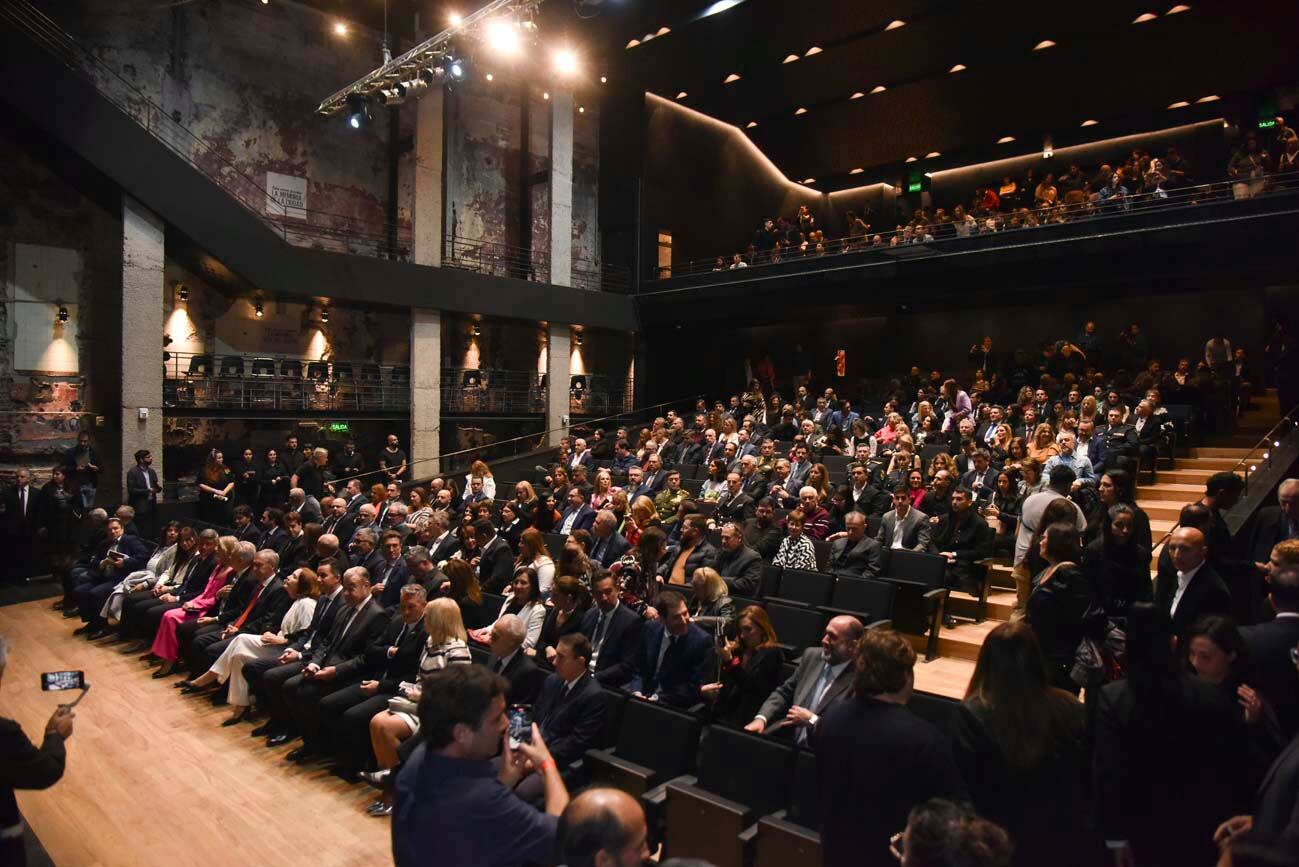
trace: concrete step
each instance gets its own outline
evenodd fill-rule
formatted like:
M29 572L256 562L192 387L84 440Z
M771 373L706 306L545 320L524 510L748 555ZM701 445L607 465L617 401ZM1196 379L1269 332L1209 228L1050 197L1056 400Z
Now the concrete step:
M948 657L973 661L977 660L980 648L988 633L1001 624L999 621L987 620L978 624L959 620L955 629L940 628L938 647L938 654L942 657ZM923 655L926 646L927 636L919 635L907 635L917 653Z
M1202 484L1183 484L1162 481L1154 486L1137 486L1137 500L1151 500L1170 501L1184 504L1197 500L1203 496L1204 488Z
M989 620L1005 621L1009 620L1017 598L1014 591L993 588L988 594L985 618ZM959 591L952 591L949 597L949 611L956 617L974 618L978 609L978 597Z

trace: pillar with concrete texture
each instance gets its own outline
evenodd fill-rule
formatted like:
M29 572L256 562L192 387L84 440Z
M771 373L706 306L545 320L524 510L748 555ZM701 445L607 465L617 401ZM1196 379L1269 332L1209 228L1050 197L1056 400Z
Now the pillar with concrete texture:
M552 113L550 145L550 282L555 285L572 286L573 216L573 158L574 124L573 96L571 91L561 90L551 94Z
M154 454L154 470L163 478L163 370L160 361L165 290L165 226L160 218L134 199L124 195L122 213L122 379L120 413L120 485L122 501L126 498L125 473L135 465L134 452L145 448Z
M444 217L443 206L444 138L444 90L441 86L430 89L416 104L415 154L414 171L413 255L416 265L441 266Z
M409 453L411 464L411 478L426 478L439 473L440 382L441 378L441 311L422 308L411 308L411 349L410 353L411 385L410 421L411 435Z
M568 420L570 409L571 330L567 323L549 323L547 327L547 366L546 423L548 445L557 446L561 438L567 434Z

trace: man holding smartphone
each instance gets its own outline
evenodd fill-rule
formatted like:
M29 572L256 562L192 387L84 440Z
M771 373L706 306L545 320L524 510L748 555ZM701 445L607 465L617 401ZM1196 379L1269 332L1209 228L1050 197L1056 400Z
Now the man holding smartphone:
M72 735L74 714L70 706L61 704L47 722L42 745L38 747L31 743L15 721L0 716L0 864L24 864L23 826L14 793L15 789L46 789L62 778L65 764L65 740ZM0 635L0 684L2 684L7 664L8 646L4 637Z

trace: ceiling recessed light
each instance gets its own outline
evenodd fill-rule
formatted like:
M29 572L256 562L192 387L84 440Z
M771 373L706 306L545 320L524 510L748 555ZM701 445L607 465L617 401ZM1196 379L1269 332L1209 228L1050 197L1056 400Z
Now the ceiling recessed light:
M1055 46L1056 44L1053 40L1045 39L1035 45L1033 50L1036 51L1043 50Z
M917 161L917 157L913 156L908 156L905 160L906 163L913 163Z
M1080 125L1082 127L1088 127L1098 125L1098 121L1094 119L1088 119L1083 121Z
M1178 109L1187 107L1191 104L1188 102L1183 100L1181 101L1177 101L1167 106L1167 109L1171 110L1174 109Z
M926 159L936 158L941 156L941 152L933 151L926 154Z
M1015 137L1007 135L1002 137L997 140L997 144L1006 144L1014 142L1016 140Z
M670 28L666 26L661 26L655 34L655 36L660 36L665 35L671 32Z
M494 77L493 74L490 73L486 74L485 79L489 82L494 81Z
M680 100L686 98L689 94L685 91L681 91L676 95L676 99Z
M549 100L551 95L547 92L543 92L543 99L545 100Z
M583 113L586 111L585 110L584 106L579 106L579 113Z
M1196 100L1196 104L1201 104L1218 101L1220 100L1220 96L1216 95L1207 95Z
M751 121L747 123L745 128L748 129L756 128L758 125L756 121Z
M1135 18L1132 23L1135 24L1145 23L1157 19L1158 16L1154 13L1150 12L1145 12Z
M865 94L859 91L855 91L849 98L852 100L863 98Z
M801 115L806 114L808 110L804 107L800 107L793 113L797 116Z
M967 69L966 64L958 63L949 69L949 73L955 73L963 71Z
M1165 14L1168 15L1172 15L1190 11L1191 7L1189 5L1177 4L1170 8Z
M801 58L795 54L790 54L783 59L782 64L787 64L798 61Z
M641 44L640 40L634 38L629 41L625 47L625 49L630 49L638 46Z
M849 174L852 175L860 174L864 172L864 169L860 167L857 167L850 170Z
M869 92L872 94L876 94L884 92L888 89L883 85L878 85Z
M891 31L906 26L906 21L899 19L894 19L885 27L885 31Z
M606 76L600 76L600 81L602 84L607 83L607 79L608 80Z
M724 84L730 84L735 82L741 80L741 75L733 73L724 78Z
M823 49L818 46L812 46L804 53L804 57L808 57L813 56L817 54L822 53Z

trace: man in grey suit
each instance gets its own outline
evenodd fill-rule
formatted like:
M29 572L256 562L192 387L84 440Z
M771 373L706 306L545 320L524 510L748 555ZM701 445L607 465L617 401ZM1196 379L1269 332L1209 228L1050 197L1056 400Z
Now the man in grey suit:
M876 539L884 549L901 548L919 552L928 552L930 545L930 523L927 515L911 505L910 495L904 484L900 483L893 491L893 509L883 515L882 523Z
M304 526L309 523L321 523L323 519L320 503L314 496L308 495L302 488L294 488L289 491L288 511L300 513Z
M861 577L875 577L883 572L883 548L877 540L866 537L866 515L857 511L849 511L844 517L846 530L829 536L830 550L825 571L836 574L843 574Z
M821 715L835 702L850 694L854 673L851 663L858 643L865 630L860 620L848 615L841 615L830 620L825 629L820 646L805 650L794 673L769 696L753 720L744 729L757 734L780 732L784 736L792 735L796 744L805 746L810 743Z

